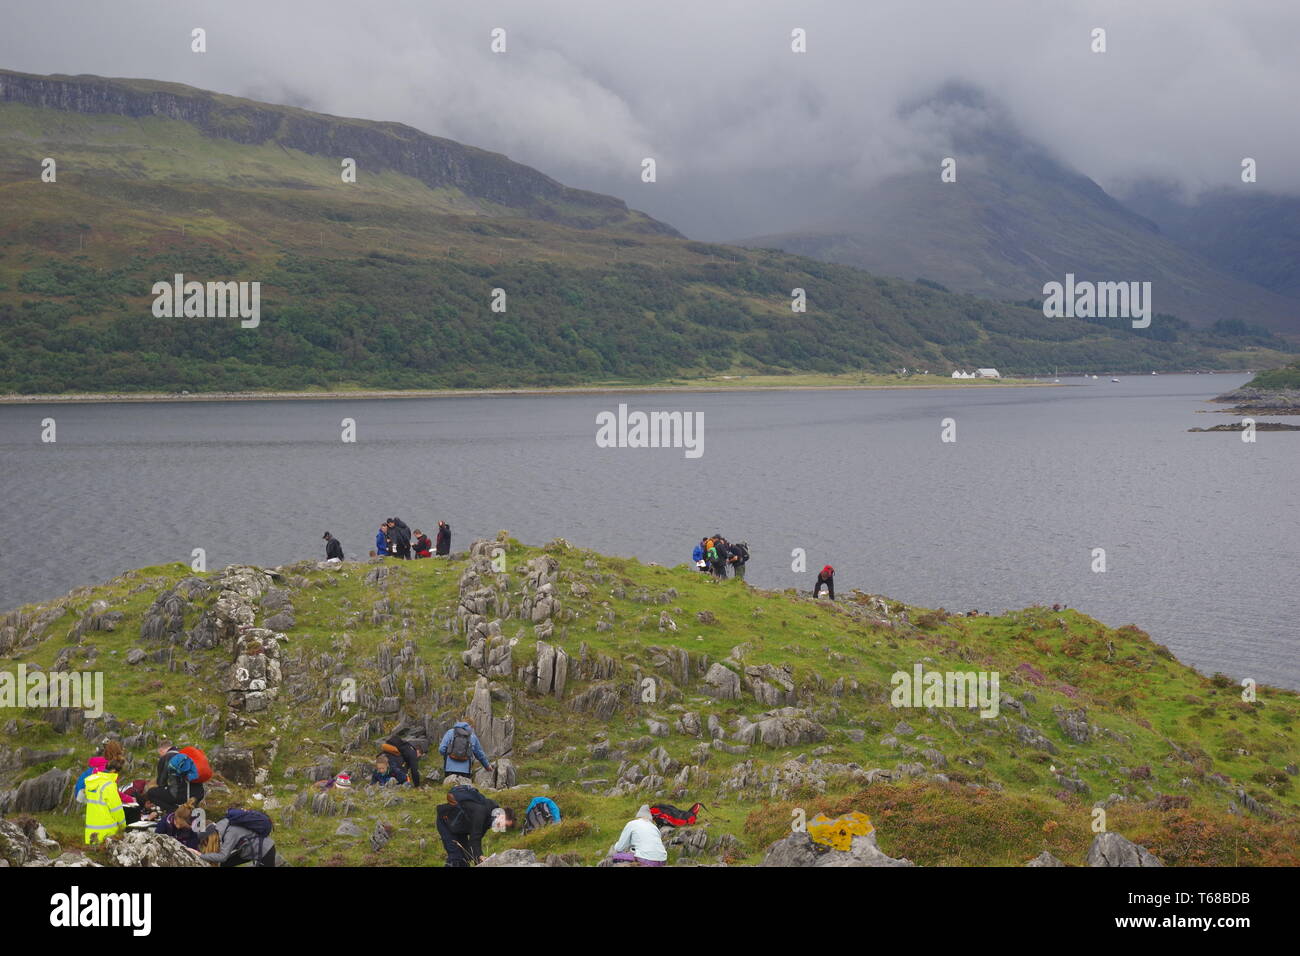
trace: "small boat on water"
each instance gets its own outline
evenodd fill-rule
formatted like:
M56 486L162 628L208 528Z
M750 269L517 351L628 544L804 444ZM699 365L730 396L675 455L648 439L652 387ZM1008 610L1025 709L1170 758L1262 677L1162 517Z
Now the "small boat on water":
M1111 378L1110 382L1114 383L1118 383L1120 380L1117 378Z

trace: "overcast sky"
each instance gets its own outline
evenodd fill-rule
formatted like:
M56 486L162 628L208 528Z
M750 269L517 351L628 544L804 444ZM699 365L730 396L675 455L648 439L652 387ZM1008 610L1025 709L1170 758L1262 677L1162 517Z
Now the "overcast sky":
M572 185L611 193L699 238L734 238L798 227L835 208L880 177L921 164L937 171L944 131L922 114L900 119L898 107L955 78L978 86L1003 103L1023 132L1111 190L1143 175L1174 179L1191 190L1238 183L1242 156L1258 160L1260 188L1300 194L1300 56L1300 3L1295 0L771 0L303 0L5 0L0 66L29 72L148 77L338 114L404 122L425 131L504 153ZM191 28L207 30L207 53L190 52ZM641 183L642 158L656 158L658 182ZM1108 52L1091 53L1091 30L1106 28ZM507 53L490 52L491 30L506 29ZM807 53L791 52L791 30L807 30Z

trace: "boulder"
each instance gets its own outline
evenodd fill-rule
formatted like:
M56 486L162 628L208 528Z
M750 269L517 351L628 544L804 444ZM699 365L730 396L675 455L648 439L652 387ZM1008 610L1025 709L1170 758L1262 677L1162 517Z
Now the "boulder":
M249 748L227 747L214 748L211 757L211 766L214 772L219 774L228 782L250 787L256 784L256 770L253 752Z
M107 852L114 865L124 867L184 867L199 868L207 866L175 838L149 831L129 830L119 839L107 841Z
M1036 857L1025 864L1026 867L1063 867L1066 865L1048 851L1044 851Z
M12 814L49 812L56 809L62 801L63 795L72 780L72 774L69 770L51 769L36 777L22 782L13 793L7 807L0 807L4 812Z
M492 704L492 686L485 677L479 677L475 684L472 700L467 709L466 716L476 733L490 762L494 763L501 757L510 755L513 751L515 724L513 716L494 716Z
M914 865L910 860L891 858L877 847L875 830L865 835L854 835L850 850L843 851L821 846L813 842L806 832L795 832L768 847L760 866L765 867L901 867Z
M703 678L706 693L718 699L740 699L740 678L737 673L719 663L714 663Z
M1053 712L1063 733L1071 740L1082 745L1090 740L1090 728L1088 723L1086 710L1082 708L1067 709L1058 705L1053 707Z
M744 744L751 745L761 742L771 747L786 747L823 740L828 736L826 729L808 717L807 712L790 706L758 715L757 720L752 722L744 716L737 719L734 739Z
M1087 857L1089 867L1164 867L1163 862L1143 847L1116 833L1107 832L1098 834L1091 845Z
M512 848L491 855L478 864L479 867L542 867L548 865L538 861L534 852L528 849Z

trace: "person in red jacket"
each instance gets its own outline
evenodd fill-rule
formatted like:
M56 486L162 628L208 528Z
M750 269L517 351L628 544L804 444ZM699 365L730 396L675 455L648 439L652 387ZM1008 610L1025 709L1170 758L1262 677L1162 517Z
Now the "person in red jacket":
M824 585L826 588L830 599L834 601L834 570L832 566L826 565L819 573L813 591L813 598L818 597L820 590Z
M416 558L427 558L431 556L433 544L427 535L426 535L419 529L415 529L414 533L415 537L412 545Z

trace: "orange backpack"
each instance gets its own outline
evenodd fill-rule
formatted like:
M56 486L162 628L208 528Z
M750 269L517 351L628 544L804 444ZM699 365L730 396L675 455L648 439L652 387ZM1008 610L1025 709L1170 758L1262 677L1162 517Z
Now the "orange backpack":
M209 762L203 751L192 745L181 749L180 753L184 754L192 760L195 766L197 776L193 782L200 783L206 783L212 776L212 770Z

